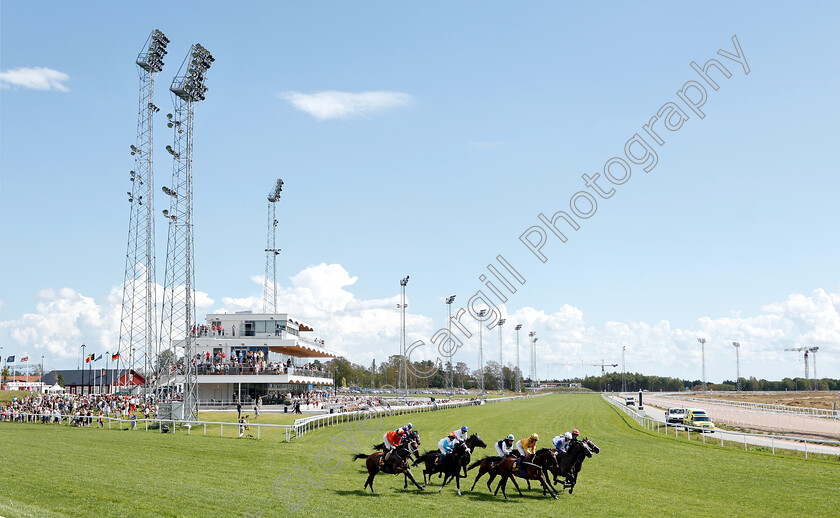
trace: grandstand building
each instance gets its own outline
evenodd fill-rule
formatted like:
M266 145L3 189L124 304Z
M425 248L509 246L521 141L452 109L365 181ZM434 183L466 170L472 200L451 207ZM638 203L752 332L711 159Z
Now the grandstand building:
M245 311L232 314L210 314L206 316L206 324L196 327L196 356L198 391L198 399L203 404L214 402L231 402L241 394L242 400L254 399L259 396L272 398L290 393L294 394L331 388L333 384L332 373L317 365L336 356L324 347L324 341L315 337L313 327L297 317L280 313L270 314Z

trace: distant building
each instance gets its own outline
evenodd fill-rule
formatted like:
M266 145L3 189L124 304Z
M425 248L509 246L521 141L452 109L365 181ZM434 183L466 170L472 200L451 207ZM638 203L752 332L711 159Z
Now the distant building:
M19 375L17 376L11 376L7 377L5 383L2 388L4 390L10 390L31 391L38 392L43 390L43 384L40 379L40 376L34 375Z

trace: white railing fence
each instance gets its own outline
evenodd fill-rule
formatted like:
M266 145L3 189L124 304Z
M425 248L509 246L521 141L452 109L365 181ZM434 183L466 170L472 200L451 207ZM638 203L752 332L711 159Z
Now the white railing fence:
M840 452L818 451L818 445L840 446L840 441L823 440L779 435L757 434L722 430L718 429L714 431L719 437L708 440L710 444L715 439L719 439L720 446L724 446L725 441L731 444L736 443L744 445L744 449L748 450L748 444L752 445L754 449L769 447L771 452L776 455L776 449L803 451L807 460L809 453L827 453L840 456ZM704 444L706 443L706 435L701 428L679 424L666 423L638 413L637 411L611 396L606 394L602 394L603 399L621 410L646 430L653 431L667 435L672 434L679 439L681 429L685 438L690 441L692 432L701 436ZM808 448L808 444L812 444L810 452Z

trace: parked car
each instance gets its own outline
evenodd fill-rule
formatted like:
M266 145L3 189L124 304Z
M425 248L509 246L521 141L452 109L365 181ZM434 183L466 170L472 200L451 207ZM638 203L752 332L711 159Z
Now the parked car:
M667 423L676 424L683 424L686 414L686 410L683 408L670 408L665 411L665 419Z
M626 398L625 402L626 406L635 406L635 398L633 397L626 397Z
M688 426L699 428L703 431L713 431L716 427L703 409L688 409L685 416L683 423Z

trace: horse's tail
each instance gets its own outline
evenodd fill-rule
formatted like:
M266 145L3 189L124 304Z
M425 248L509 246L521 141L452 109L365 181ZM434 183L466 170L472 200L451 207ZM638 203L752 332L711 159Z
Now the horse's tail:
M485 459L481 459L474 462L470 465L467 468L468 471L478 466L488 457L485 457Z
M412 466L416 466L420 463L425 461L432 452L433 451L427 451L426 453L421 456L418 456L416 460L412 462Z
M358 459L365 459L369 457L369 455L368 454L360 453L353 456L353 461L354 461Z

